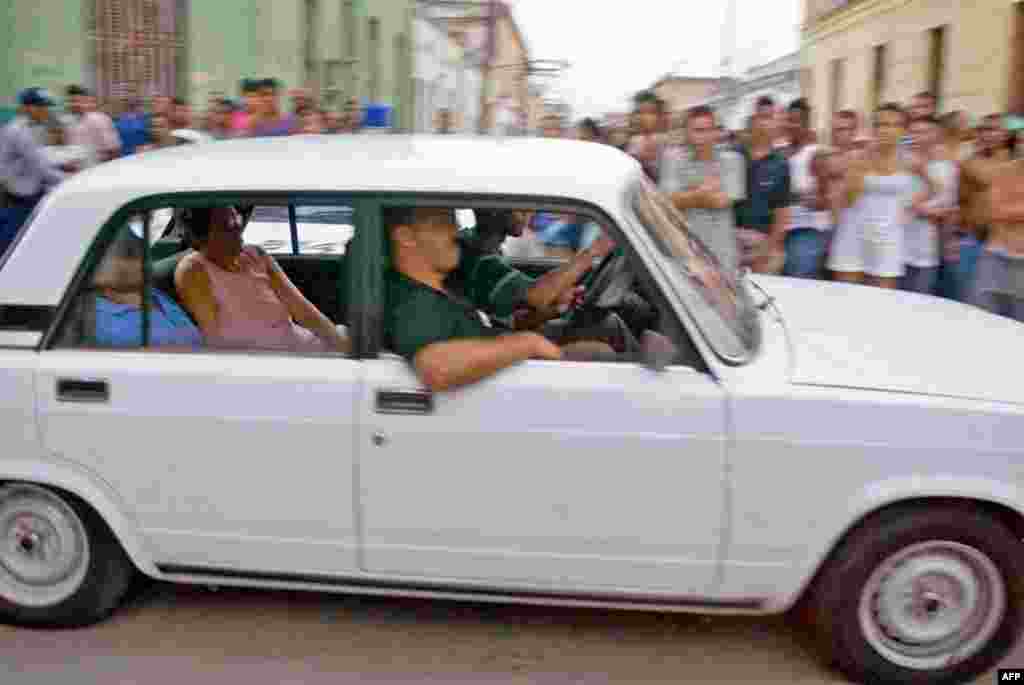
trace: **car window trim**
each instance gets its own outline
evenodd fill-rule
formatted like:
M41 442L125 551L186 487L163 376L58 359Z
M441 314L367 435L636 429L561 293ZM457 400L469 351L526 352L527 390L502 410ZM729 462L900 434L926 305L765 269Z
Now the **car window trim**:
M752 348L745 354L735 358L720 352L697 320L696 317L684 303L683 308L692 328L708 348L710 355L719 361L731 367L739 367L748 365L760 355L763 341L763 332L756 308L752 309L756 323ZM636 223L636 227L646 233L649 231L633 206L640 191L640 185L634 184L623 191L623 207L629 220ZM669 282L675 282L677 276L671 272L671 259L665 254L661 236L649 236L655 246L655 260L660 270ZM740 287L740 297L747 299L751 305L749 293L745 287Z
M62 295L47 329L35 347L37 352L55 349L59 334L66 321L75 299L81 292L85 281L92 275L116 237L117 232L131 215L168 207L177 209L203 207L213 204L257 205L261 202L281 206L303 205L344 206L353 208L353 236L349 244L353 246L361 232L360 217L368 213L363 207L369 198L377 193L334 191L256 191L190 191L178 193L160 193L138 197L119 208L105 221L83 255ZM349 294L349 331L354 343L368 324L357 315L360 307L352 307L352 300L361 296L352 286L356 269L349 268L350 282L344 291ZM147 243L144 262L144 286L146 294L151 281L152 246ZM346 358L356 360L362 357L364 351L354 344L352 354ZM345 254L318 256L322 259L342 259L351 252L347 248ZM354 253L351 258L352 264L360 264ZM144 331L144 344L148 331L148 324ZM137 350L151 352L145 346ZM340 280L335 286L341 287Z
M291 202L288 206L289 232L290 232L291 248L292 255L296 256L300 254L297 222L296 215L296 205Z
M502 209L522 209L527 205L533 211L565 212L579 214L599 223L611 226L618 245L625 250L631 263L639 266L637 276L658 301L654 303L663 312L674 317L675 326L691 339L690 343L696 350L703 364L699 372L714 376L714 367L708 363L708 355L693 339L700 329L683 318L677 308L673 306L650 270L650 266L645 262L630 241L625 239L627 231L600 206L582 200L558 196L504 195L496 196L477 193L426 193L401 191L375 194L376 207L371 217L377 225L380 240L384 241L383 227L379 226L380 210L385 206ZM379 358L382 352L383 296L376 303L381 310L378 315L379 324L374 334L379 343L367 352L367 359ZM380 276L380 287L383 288L383 272Z

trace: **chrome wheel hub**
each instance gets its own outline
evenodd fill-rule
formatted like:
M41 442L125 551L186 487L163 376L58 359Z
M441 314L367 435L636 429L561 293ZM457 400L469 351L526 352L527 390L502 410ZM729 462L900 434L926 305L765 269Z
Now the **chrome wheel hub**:
M64 502L48 491L34 487L22 486L0 489L0 597L17 604L27 606L44 606L60 602L75 591L81 583L88 567L89 553L85 529L75 512Z
M930 670L948 667L976 654L996 632L1006 611L1006 588L999 571L988 557L976 549L955 542L935 541L911 546L886 559L870 577L862 592L859 607L859 619L862 631L873 648L891 662L916 670Z

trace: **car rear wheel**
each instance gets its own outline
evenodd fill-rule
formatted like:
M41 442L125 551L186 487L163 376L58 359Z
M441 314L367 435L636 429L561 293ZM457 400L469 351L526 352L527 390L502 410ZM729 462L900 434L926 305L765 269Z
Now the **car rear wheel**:
M0 488L0 618L21 625L79 626L87 625L103 619L115 608L130 584L133 574L132 564L99 516L78 500L35 485L11 484Z
M1024 625L1024 562L1022 542L998 520L968 507L901 508L885 511L859 527L838 548L812 587L808 613L825 654L846 675L857 682L916 683L942 684L967 682L991 669L1014 644Z

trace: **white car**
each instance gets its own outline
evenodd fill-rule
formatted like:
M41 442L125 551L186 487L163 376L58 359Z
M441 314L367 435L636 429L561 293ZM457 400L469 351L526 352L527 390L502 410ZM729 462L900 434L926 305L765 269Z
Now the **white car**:
M86 624L114 610L135 572L167 581L511 602L754 614L792 612L809 622L842 672L864 682L964 683L995 664L1016 643L1024 618L1024 385L1012 370L1024 340L1020 324L947 300L858 286L723 274L666 199L645 181L638 163L610 147L569 140L312 136L172 148L99 166L68 180L45 199L0 266L0 418L6 445L0 460L0 613L22 624ZM388 352L381 326L389 247L381 207L412 204L451 208L570 212L600 223L622 249L595 269L583 308L613 308L623 272L657 314L652 328L673 341L672 354L640 363L528 361L469 387L435 395L425 390L405 360ZM239 206L259 240L323 314L350 327L352 357L237 349L165 349L142 342L114 348L100 342L95 271L123 226L161 210L165 218L147 223L151 246L140 279L174 297L174 267L186 251L167 209L217 205ZM532 274L552 267L549 260L519 264Z

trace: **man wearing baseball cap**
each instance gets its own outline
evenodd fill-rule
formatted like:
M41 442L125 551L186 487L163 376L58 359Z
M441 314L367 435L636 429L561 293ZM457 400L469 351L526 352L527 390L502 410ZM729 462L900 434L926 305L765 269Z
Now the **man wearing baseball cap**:
M50 107L55 103L46 90L39 88L27 88L19 94L18 100L23 116L17 117L0 131L0 227L0 255L6 250L23 224L47 191L64 180L65 174L50 163L33 131L33 127L45 125L50 121Z

